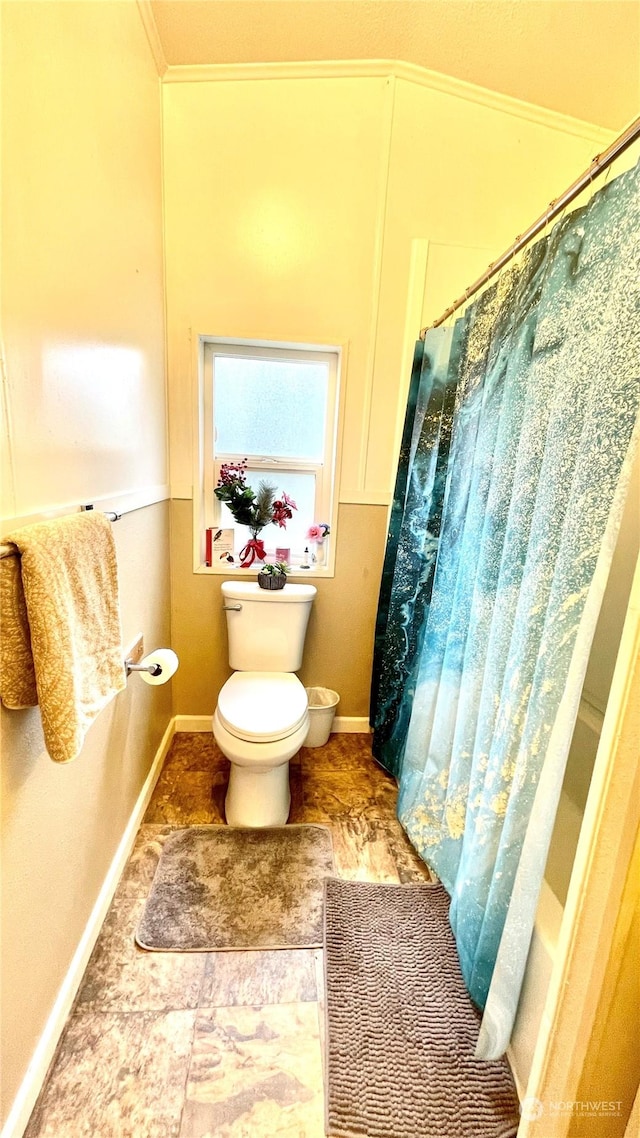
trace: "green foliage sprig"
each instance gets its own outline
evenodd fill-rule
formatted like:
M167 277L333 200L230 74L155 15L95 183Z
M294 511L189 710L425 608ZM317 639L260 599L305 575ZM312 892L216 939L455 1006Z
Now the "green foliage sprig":
M276 487L264 481L260 482L256 494L246 483L245 475L246 463L239 464L222 464L221 473L215 492L216 497L227 505L236 523L247 526L253 531L258 531L273 521L273 508L276 492Z
M261 573L270 576L278 576L282 575L286 576L289 572L289 565L285 562L277 562L275 563L265 563L260 570Z

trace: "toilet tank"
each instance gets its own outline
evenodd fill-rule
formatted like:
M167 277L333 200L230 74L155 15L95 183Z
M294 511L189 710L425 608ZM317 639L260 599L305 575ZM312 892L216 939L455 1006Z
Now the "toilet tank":
M235 671L259 671L294 672L301 667L307 626L312 604L317 591L314 586L305 584L287 584L281 591L262 590L256 582L238 582L224 581L221 586L227 624L229 649L229 665Z

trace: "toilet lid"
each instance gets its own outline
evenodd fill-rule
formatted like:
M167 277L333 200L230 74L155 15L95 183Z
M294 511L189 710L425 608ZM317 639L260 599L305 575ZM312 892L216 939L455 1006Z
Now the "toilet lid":
M217 709L221 723L232 735L245 740L260 742L276 741L292 734L303 724L307 712L308 702L305 688L295 674L270 672L236 672L226 682L219 694Z

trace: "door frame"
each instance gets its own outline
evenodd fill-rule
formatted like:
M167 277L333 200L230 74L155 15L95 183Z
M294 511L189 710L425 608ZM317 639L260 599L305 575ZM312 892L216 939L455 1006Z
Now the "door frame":
M518 1138L566 1138L574 1116L570 1104L575 1102L609 962L619 908L640 823L640 562L638 558L569 888L557 949L522 1110Z

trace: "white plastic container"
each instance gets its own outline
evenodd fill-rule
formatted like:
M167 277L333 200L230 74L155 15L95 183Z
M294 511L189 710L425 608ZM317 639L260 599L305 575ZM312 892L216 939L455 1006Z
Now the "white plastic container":
M336 708L340 698L338 693L330 689L319 687L306 688L309 707L309 730L303 745L311 748L324 746L328 742L334 720Z

